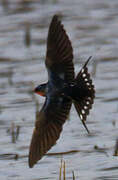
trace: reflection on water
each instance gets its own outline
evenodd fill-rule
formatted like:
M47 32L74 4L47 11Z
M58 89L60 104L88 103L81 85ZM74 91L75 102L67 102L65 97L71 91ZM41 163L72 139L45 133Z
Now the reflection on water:
M5 179L13 180L18 179L22 180L46 179L57 179L59 176L60 160L62 156L66 163L66 179L72 179L72 170L76 179L86 180L91 179L108 179L118 179L117 151L118 125L117 121L118 113L118 79L118 25L117 21L118 17L118 11L117 13L118 4L117 0L110 1L100 0L75 1L69 0L34 1L30 0L26 1L18 0L3 0L0 6L0 101L0 133L1 137L0 142L1 149L0 156L0 179L7 180ZM36 113L42 106L44 99L33 94L33 88L40 83L46 82L47 74L44 63L46 47L46 38L50 20L55 13L59 14L68 33L74 47L75 65L76 73L80 68L87 58L91 55L94 57L89 66L96 88L96 100L87 122L91 135L88 135L84 129L73 107L70 116L70 121L67 121L62 134L56 145L51 150L33 169L29 169L27 161L28 150L34 124Z

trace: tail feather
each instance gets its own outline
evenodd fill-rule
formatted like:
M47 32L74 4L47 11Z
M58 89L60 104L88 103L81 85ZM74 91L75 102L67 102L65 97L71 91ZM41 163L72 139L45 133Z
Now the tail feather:
M79 103L75 101L73 101L75 108L81 120L81 121L88 133L89 134L90 134L89 129L88 131L87 125L86 125L84 120L83 119L83 115L81 113L81 107Z
M76 77L75 81L78 86L80 90L81 88L82 93L81 93L82 95L80 96L78 91L78 94L79 95L78 99L74 100L73 101L75 108L84 126L88 133L89 133L89 131L85 123L87 115L88 115L94 101L95 93L94 85L92 84L92 80L90 78L90 73L89 75L87 65L88 63L91 58L90 56L89 58L84 65Z

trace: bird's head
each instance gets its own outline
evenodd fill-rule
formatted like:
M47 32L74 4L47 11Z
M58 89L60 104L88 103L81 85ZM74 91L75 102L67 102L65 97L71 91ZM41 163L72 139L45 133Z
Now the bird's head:
M42 96L46 96L46 94L47 84L42 84L38 86L34 89L34 91L35 93L41 95Z

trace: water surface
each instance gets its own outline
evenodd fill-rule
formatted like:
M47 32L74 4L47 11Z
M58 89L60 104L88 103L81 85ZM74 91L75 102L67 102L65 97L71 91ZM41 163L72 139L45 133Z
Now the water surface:
M74 169L76 179L87 180L109 180L118 179L118 156L113 156L116 140L118 137L118 51L118 0L106 0L89 0L85 1L79 0L60 0L30 1L27 4L16 0L9 0L9 4L0 4L0 137L0 145L1 149L0 156L0 179L5 180L21 180L58 179L60 163L62 156L66 163L66 173L67 179L72 179L72 172ZM46 41L49 24L53 15L58 13L72 42L74 50L74 60L76 73L78 72L88 57L91 55L93 56L92 60L88 67L93 79L96 89L96 99L92 110L87 120L87 125L92 135L88 135L84 129L75 111L74 107L71 108L70 120L65 123L62 134L54 147L50 151L50 153L58 153L76 150L78 152L61 155L45 156L33 169L29 169L27 157L36 114L37 100L39 103L39 110L44 102L43 98L33 95L32 91L35 86L47 80L47 74L44 63L46 48ZM31 36L31 43L30 47L26 47L24 40L27 27L29 27ZM19 135L16 141L13 132L19 131Z

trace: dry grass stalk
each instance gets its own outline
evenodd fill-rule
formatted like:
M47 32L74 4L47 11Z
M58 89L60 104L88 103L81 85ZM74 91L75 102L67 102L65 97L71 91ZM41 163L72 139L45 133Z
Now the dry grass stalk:
M74 170L73 172L72 170L73 180L75 180Z
M61 163L59 173L59 180L63 180L61 179L66 180L66 164L64 160L62 159L61 158ZM74 170L73 172L72 170L72 179L75 180ZM62 174L62 172L63 172L63 173Z
M116 141L114 153L114 156L118 156L118 138Z

